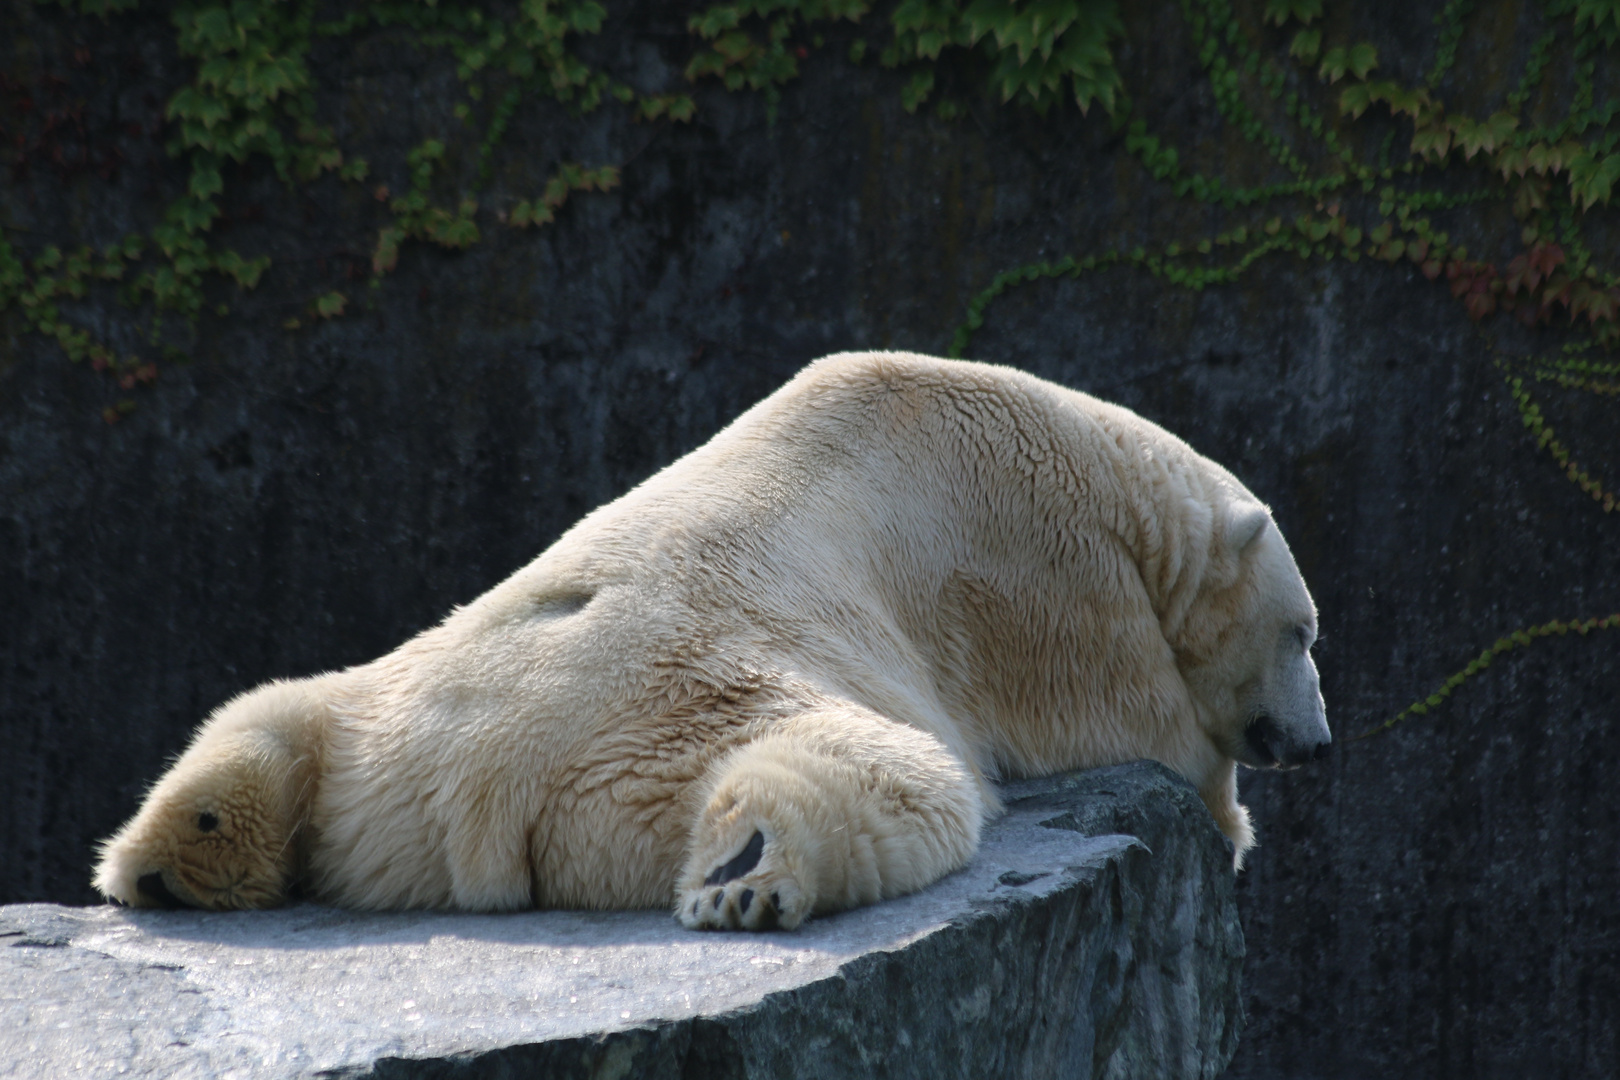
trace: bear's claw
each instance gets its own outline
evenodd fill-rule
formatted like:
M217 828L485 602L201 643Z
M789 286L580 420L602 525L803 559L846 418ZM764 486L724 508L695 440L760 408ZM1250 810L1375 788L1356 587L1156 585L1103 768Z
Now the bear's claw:
M780 895L774 891L767 898L751 888L733 889L714 887L712 891L695 899L688 910L682 914L682 922L692 929L743 929L757 931L784 928L783 913L779 909ZM793 920L786 928L796 926L803 916L796 912L788 916Z
M743 929L755 931L796 928L809 913L810 904L796 881L775 856L775 841L767 841L762 830L755 829L741 851L723 864L714 867L704 878L701 885L683 890L676 911L681 922L690 929Z

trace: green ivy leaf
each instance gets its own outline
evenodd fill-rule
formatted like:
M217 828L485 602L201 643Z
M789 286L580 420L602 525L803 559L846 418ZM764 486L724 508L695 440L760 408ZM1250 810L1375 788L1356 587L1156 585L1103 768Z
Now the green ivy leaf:
M934 86L935 80L934 72L931 68L915 72L901 92L901 102L906 112L915 113L918 107L926 101Z
M1363 42L1350 47L1335 47L1325 54L1319 67L1319 77L1330 84L1338 81L1348 72L1363 80L1377 65L1376 48L1369 43Z
M1620 0L1577 0L1575 7L1574 23L1578 31L1584 23L1590 22L1593 29L1608 47L1614 47L1620 40Z
M348 302L343 293L337 291L333 291L318 298L315 302L315 310L317 315L322 318L329 319L342 315Z
M724 31L736 28L740 24L741 14L737 5L715 5L702 13L688 18L688 30L708 40L712 40ZM539 0L530 0L528 7L536 6Z
M1266 22L1282 27L1290 18L1307 25L1322 15L1322 0L1266 0L1263 18Z
M1484 122L1476 122L1466 118L1459 118L1452 123L1455 144L1463 150L1465 160L1471 160L1474 155L1482 150L1489 152L1506 141L1518 124L1517 118L1506 112L1498 112Z
M1353 119L1359 118L1376 100L1370 84L1362 82L1348 86L1341 92L1339 106L1341 115L1349 116Z
M1411 152L1426 159L1439 160L1445 157L1451 148L1452 133L1450 128L1443 125L1433 127L1416 129L1411 142Z
M599 32L607 15L607 9L602 4L590 1L576 5L569 13L569 21L574 32L582 34L594 34Z
M1289 54L1301 62L1308 65L1315 61L1320 52L1321 34L1320 28L1299 31L1294 37L1290 45Z
M1581 152L1569 164L1569 182L1572 200L1580 202L1584 211L1599 203L1607 204L1611 196L1615 182L1620 179L1620 153L1612 153L1599 157L1595 152Z

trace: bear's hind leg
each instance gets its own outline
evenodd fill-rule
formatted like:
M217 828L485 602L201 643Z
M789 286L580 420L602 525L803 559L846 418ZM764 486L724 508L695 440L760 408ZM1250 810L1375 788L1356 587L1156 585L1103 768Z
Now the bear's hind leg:
M976 849L984 808L973 773L936 738L912 726L890 721L851 703L808 708L726 755L711 770L677 886L677 917L691 929L792 929L810 915L842 910L913 891L965 864Z

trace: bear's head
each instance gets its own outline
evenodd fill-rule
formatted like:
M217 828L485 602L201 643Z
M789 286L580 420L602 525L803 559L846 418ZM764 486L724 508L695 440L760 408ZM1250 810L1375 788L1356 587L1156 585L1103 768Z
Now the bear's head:
M150 791L137 815L103 845L93 885L109 899L138 907L193 907L218 910L272 907L284 902L287 886L297 873L297 841L315 779L318 742L312 720L325 707L308 682L273 682L222 705L201 728L186 752Z
M1171 642L1183 680L1197 703L1208 735L1225 756L1252 767L1293 767L1326 756L1331 744L1317 671L1309 651L1316 639L1317 620L1314 605L1285 541L1263 505L1239 504L1216 518L1211 555L1199 590Z

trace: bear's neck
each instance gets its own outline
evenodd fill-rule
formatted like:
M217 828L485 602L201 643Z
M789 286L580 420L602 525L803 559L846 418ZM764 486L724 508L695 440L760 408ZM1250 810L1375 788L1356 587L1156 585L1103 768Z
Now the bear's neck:
M1127 525L1123 536L1139 569L1148 598L1166 640L1174 643L1214 558L1220 499L1216 484L1190 450L1180 446L1164 445L1143 439L1122 454L1121 480L1124 497L1121 518Z

